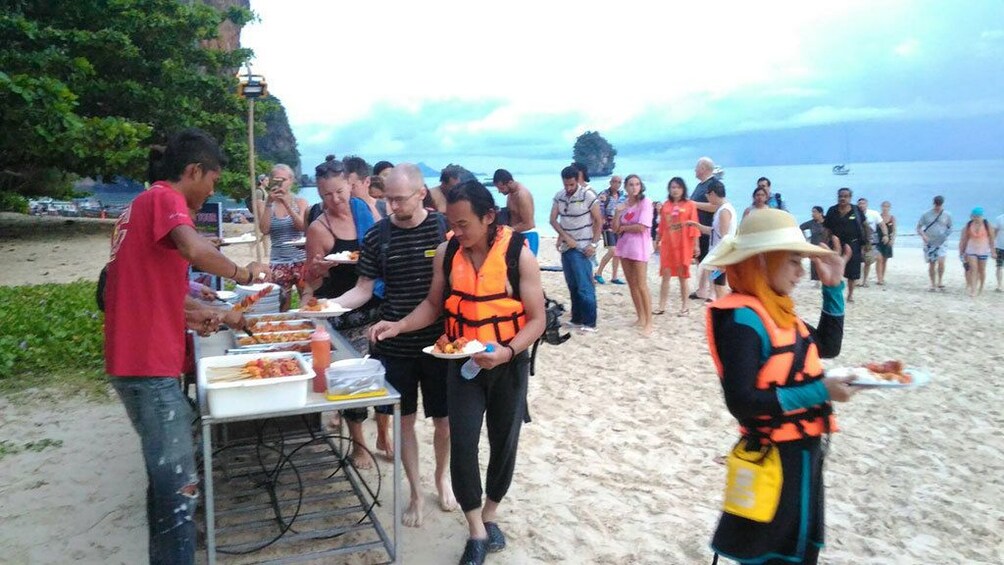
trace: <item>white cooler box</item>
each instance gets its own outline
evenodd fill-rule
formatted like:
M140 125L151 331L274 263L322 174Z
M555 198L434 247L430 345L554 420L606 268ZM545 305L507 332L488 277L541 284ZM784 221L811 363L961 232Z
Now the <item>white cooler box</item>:
M313 371L300 353L275 352L273 353L255 353L209 357L199 360L197 371L198 386L205 391L210 413L213 418L222 418L266 413L301 407L305 405L313 376ZM251 361L259 359L278 359L280 358L295 358L302 370L302 374L280 377L245 380L213 384L207 384L207 370L216 367L240 367Z

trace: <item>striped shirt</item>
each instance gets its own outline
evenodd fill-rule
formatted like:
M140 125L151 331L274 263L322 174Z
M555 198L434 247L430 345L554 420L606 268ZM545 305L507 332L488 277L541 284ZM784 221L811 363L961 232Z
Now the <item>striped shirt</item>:
M559 191L553 200L558 210L558 222L562 229L577 241L577 249L583 249L593 241L593 217L591 213L592 208L598 205L598 200L594 191L587 186L580 185L570 196L563 190ZM568 249L567 245L562 241L560 251L564 252Z
M385 300L382 306L381 319L392 321L399 321L409 314L426 298L431 285L435 250L442 241L436 213L431 213L420 225L409 229L390 224L390 240L386 257L387 273L383 272L380 223L375 224L365 235L357 268L358 275L372 279L383 278L386 285ZM425 328L380 341L371 347L371 353L395 357L414 357L422 355L421 349L434 343L444 332L444 322L442 317Z
M285 244L304 237L304 233L294 227L292 217L288 215L283 218L276 218L273 206L270 210L271 220L269 233L272 244L270 258L271 263L300 263L305 261L305 252L303 248ZM295 202L292 206L294 213L301 213Z

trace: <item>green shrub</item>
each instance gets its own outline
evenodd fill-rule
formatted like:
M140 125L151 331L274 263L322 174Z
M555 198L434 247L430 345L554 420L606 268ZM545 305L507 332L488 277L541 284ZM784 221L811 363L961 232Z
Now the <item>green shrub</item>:
M32 387L65 386L88 393L98 393L106 390L103 360L103 316L97 309L95 301L96 282L78 281L70 284L52 284L0 287L0 391L17 391Z
M27 199L21 195L9 192L0 192L0 212L15 212L25 214L29 213L29 204Z

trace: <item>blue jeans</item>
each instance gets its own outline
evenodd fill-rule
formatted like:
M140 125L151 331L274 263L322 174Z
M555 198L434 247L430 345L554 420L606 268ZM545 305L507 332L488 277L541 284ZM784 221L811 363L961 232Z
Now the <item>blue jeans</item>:
M198 477L195 463L192 427L193 413L177 379L160 377L111 377L110 381L121 399L132 424L140 438L148 478L147 501L147 515L149 535L149 556L151 564L191 564L195 562L196 530L193 518L198 497Z
M562 253L561 258L564 276L570 292L571 306L571 323L592 327L596 327L597 308L591 260L581 250L572 249Z

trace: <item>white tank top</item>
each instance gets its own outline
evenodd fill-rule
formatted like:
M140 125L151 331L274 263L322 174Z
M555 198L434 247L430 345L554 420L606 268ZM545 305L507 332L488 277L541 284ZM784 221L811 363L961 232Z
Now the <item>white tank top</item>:
M724 236L734 236L737 230L739 219L734 208L730 202L724 202L714 214L712 222L712 233L710 239L710 248L714 248L721 240ZM731 212L731 220L730 218L728 233L722 234L720 228L720 217L723 210L727 210Z

